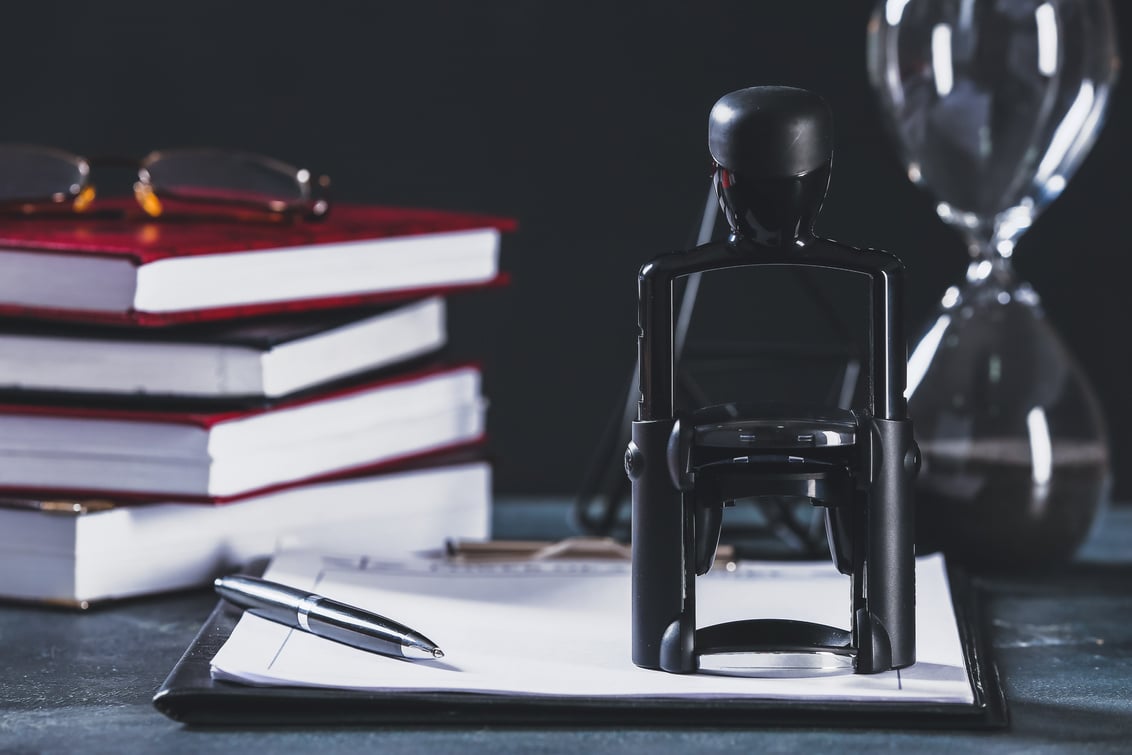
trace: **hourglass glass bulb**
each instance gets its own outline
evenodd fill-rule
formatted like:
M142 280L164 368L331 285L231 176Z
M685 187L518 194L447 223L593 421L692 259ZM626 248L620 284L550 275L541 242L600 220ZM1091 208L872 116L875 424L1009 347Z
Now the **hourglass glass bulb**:
M924 553L942 548L951 558L976 570L1030 570L1066 562L1086 538L1109 493L1109 455L1104 417L1089 381L1047 319L1031 289L1024 284L1004 285L993 276L948 289L935 319L912 351L908 367L908 399L924 464L917 484L917 549Z
M1107 496L1109 455L1104 417L1089 381L1045 316L1031 287L1017 281L1012 266L1015 245L1043 208L1060 193L1089 150L1100 128L1119 63L1109 0L880 0L869 24L869 70L912 182L934 195L938 216L965 236L972 258L965 283L951 288L909 358L907 396L924 462L917 486L917 548L940 549L971 567L1029 569L1068 560L1085 538Z

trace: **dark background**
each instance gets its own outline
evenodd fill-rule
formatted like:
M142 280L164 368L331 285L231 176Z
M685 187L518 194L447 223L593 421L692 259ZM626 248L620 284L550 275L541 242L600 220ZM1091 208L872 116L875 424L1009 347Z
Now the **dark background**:
M573 492L630 373L635 349L635 271L649 257L685 246L699 219L707 187L706 117L716 98L734 89L763 83L813 88L830 102L838 128L832 187L817 229L822 236L898 252L910 270L906 314L911 336L920 329L946 287L961 280L968 259L961 239L935 217L932 198L911 187L886 135L865 71L865 28L873 3L860 0L611 3L487 2L155 2L98 3L36 2L8 6L0 23L0 140L43 143L87 154L141 154L158 147L205 145L259 151L332 176L336 199L481 211L517 217L522 227L504 241L504 264L515 280L508 290L467 295L452 302L452 337L456 351L483 357L499 492ZM1106 409L1113 446L1118 498L1132 493L1132 439L1122 429L1132 415L1127 327L1132 320L1126 223L1132 95L1127 75L1116 87L1105 128L1068 188L1018 244L1016 266L1042 296L1046 310L1091 378ZM1123 50L1132 50L1130 9L1114 2Z

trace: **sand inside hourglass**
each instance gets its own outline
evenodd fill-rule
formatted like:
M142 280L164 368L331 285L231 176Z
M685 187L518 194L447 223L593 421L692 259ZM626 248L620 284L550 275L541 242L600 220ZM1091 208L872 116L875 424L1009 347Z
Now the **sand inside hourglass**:
M1008 571L1041 568L1068 560L1088 534L1108 485L1108 454L1104 443L1074 439L1054 440L1048 454L1035 454L1026 437L921 442L923 464L916 494L920 554L937 550L944 542L949 558L973 567Z

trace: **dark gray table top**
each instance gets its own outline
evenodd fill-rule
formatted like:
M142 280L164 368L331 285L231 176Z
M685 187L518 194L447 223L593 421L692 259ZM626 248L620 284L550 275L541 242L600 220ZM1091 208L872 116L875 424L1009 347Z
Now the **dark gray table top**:
M441 751L491 752L612 751L692 752L787 751L853 751L950 752L977 748L977 752L1129 752L1132 742L1132 506L1113 507L1078 560L1070 567L1050 577L980 579L992 620L994 650L1013 719L1008 731L950 732L808 728L754 730L466 727L433 729L420 727L191 730L165 718L151 706L151 697L216 603L208 590L138 600L81 614L40 607L0 606L0 752L229 752L252 747L264 752L379 751L385 753ZM566 501L503 501L496 505L496 535L550 537L568 533Z

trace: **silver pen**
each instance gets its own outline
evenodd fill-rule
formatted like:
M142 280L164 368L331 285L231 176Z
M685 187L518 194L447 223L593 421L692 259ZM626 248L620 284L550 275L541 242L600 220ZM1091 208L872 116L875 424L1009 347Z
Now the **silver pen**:
M442 658L445 654L431 640L401 624L380 615L303 590L249 576L233 575L215 579L215 591L226 601L254 615L334 641L361 649L395 657L417 660Z

